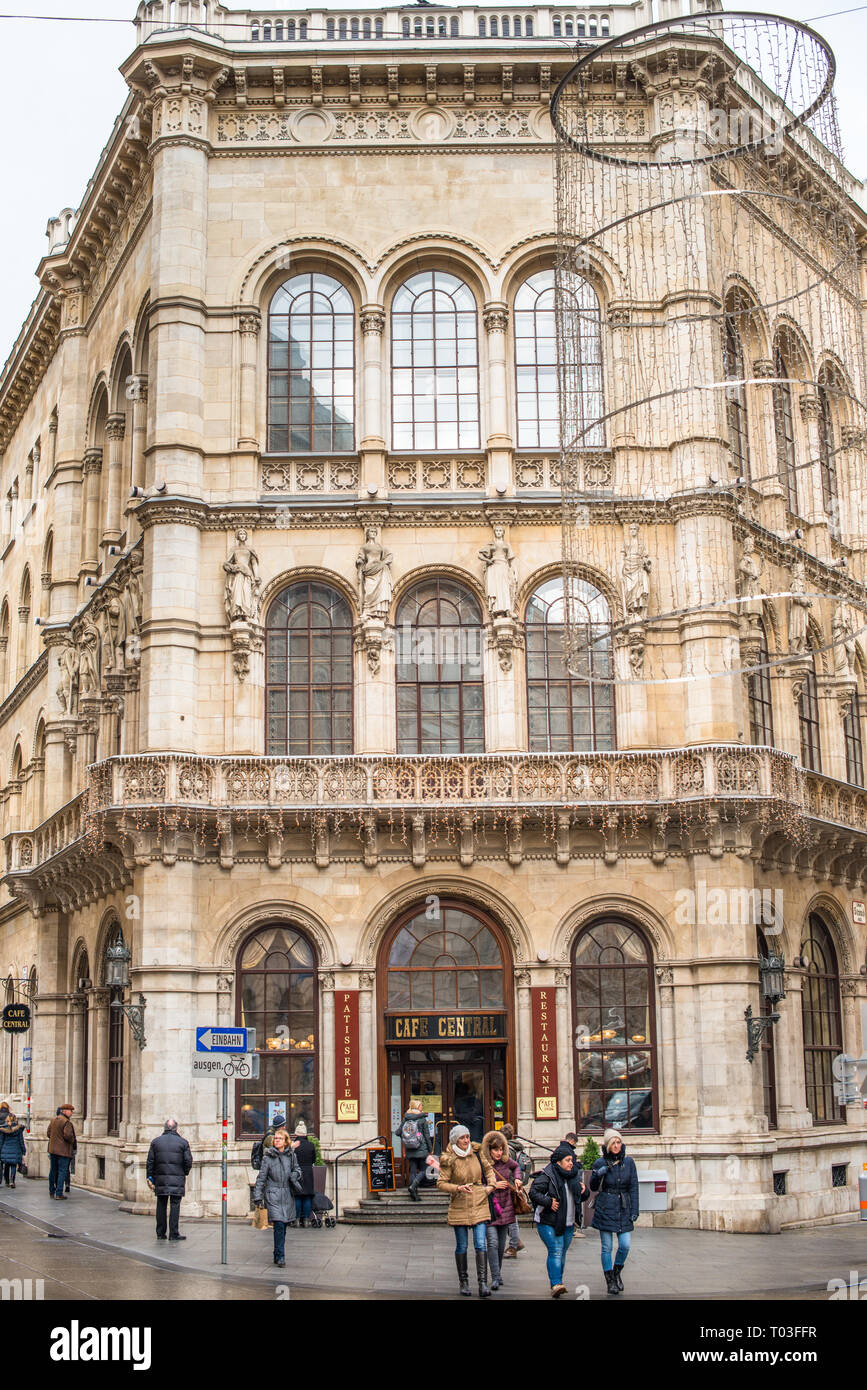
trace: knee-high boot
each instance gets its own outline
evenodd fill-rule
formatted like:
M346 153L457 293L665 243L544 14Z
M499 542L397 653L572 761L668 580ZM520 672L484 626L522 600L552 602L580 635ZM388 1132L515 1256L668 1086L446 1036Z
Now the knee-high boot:
M456 1265L459 1276L460 1294L467 1296L471 1296L471 1291L469 1286L468 1271L468 1257L466 1252L462 1253L455 1252L455 1259Z
M487 1284L487 1251L475 1250L479 1297L486 1297L490 1296L490 1290Z

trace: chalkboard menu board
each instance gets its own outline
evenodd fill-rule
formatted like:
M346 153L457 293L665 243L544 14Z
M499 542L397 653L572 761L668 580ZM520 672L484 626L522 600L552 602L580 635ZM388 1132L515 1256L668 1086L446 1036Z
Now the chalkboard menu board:
M378 1191L391 1191L395 1189L394 1173L393 1148L376 1148L367 1150L368 1187L371 1192Z

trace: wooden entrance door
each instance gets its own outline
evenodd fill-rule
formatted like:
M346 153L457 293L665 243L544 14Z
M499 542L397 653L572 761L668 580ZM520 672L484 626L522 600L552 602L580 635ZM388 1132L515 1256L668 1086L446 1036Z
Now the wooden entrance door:
M412 1099L421 1099L427 1117L429 1129L433 1128L434 1152L438 1154L447 1147L449 1130L456 1124L465 1124L470 1131L472 1142L481 1142L484 1135L492 1126L492 1090L489 1063L405 1063L403 1069L403 1102L404 1114Z

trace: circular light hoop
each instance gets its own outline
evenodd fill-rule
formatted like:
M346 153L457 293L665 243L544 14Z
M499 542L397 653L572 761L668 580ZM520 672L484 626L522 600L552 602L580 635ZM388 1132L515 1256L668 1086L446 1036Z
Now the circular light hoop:
M732 11L674 17L647 25L614 37L590 50L571 67L557 85L550 102L550 117L558 138L575 151L601 163L642 168L702 165L754 151L767 145L767 137L729 147L691 159L639 160L604 154L566 132L560 117L560 102L569 85L586 69L604 55L618 49L625 50L623 57L627 60L633 45L638 48L638 41L655 35L673 32L685 38L699 38L726 43L724 29L726 20L767 21L793 29L806 36L825 57L827 69L821 90L810 104L783 126L780 133L784 135L801 126L825 104L831 93L836 71L836 63L832 49L824 39L807 25L786 17L763 12L742 12ZM699 23L714 24L722 33L698 32ZM773 91L774 98L784 103L784 97Z

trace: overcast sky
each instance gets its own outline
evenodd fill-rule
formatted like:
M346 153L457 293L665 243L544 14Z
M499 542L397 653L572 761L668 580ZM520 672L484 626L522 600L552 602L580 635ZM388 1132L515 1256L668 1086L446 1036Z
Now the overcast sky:
M3 81L0 85L0 130L5 131L0 158L4 196L0 213L0 264L3 268L3 292L0 298L0 363L5 361L39 287L33 271L47 248L45 222L67 205L76 209L127 93L117 68L133 49L135 0L13 0L5 9L23 15L91 16L118 22L82 23L0 19L0 50L4 59ZM848 168L859 178L867 178L867 106L864 94L864 55L867 50L867 9L815 20L837 8L832 0L787 0L785 12L795 19L811 20L835 50L838 64L837 93ZM773 8L769 0L736 0L738 9L765 10ZM380 8L370 0L357 0L356 9Z

